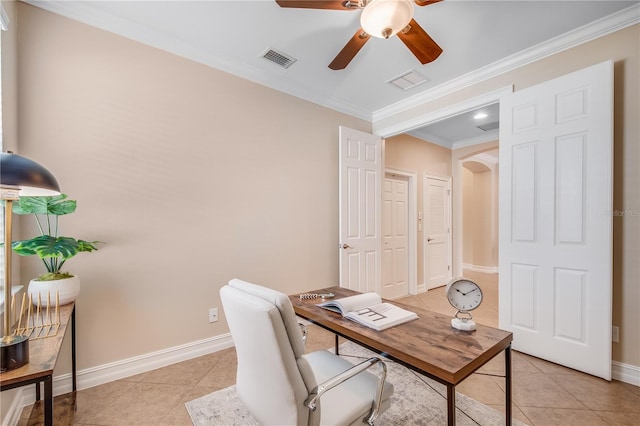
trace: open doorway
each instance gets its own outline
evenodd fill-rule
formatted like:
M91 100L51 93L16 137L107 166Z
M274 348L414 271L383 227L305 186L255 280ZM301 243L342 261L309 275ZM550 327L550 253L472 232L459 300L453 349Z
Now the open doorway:
M498 326L498 284L497 263L498 249L497 245L498 187L498 133L499 99L502 93L511 92L509 87L446 109L425 115L420 119L415 119L404 129L376 129L377 133L386 138L401 134L419 137L420 132L433 133L444 129L444 133L435 138L420 138L436 145L448 148L450 168L446 174L442 169L438 174L451 176L452 214L452 245L451 256L453 277L464 276L477 281L487 289L487 296L477 315L483 318L482 323ZM464 229L461 211L469 209L477 215L478 202L467 201L463 204L463 165L465 161L472 161L482 166L482 170L473 170L477 173L487 173L478 177L479 183L492 188L483 209L483 216L490 219L488 250L490 260L486 261L479 256L475 259L468 261L463 258L464 242ZM486 131L485 135L464 139L458 137L452 145L447 146L446 135L448 125L451 132L460 131L461 126L478 126L477 122L470 121L476 111L483 108L493 110L495 114L494 126ZM447 314L451 314L451 308L444 295L444 286L427 291L432 302L420 297L429 309ZM425 283L426 274L420 274L419 286L427 290ZM424 233L418 232L419 246L423 245ZM474 239L480 244L484 237L478 233ZM485 250L479 246L475 251L478 255ZM424 226L424 217L417 221ZM487 120L480 124L488 124Z

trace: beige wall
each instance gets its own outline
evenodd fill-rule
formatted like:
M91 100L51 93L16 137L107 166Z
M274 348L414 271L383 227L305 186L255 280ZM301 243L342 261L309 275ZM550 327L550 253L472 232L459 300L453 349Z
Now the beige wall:
M493 205L492 200L493 196L492 181L492 175L491 170L479 173L474 173L474 201L473 208L469 210L468 206L463 205L463 211L471 210L474 217L474 226L473 230L474 234L473 242L474 248L474 254L473 265L481 267L494 267L498 265L492 257L492 244L494 241L492 234L494 230L492 225Z
M371 132L371 124L207 67L24 4L19 4L19 152L44 164L55 174L64 192L79 201L76 214L60 219L64 234L106 242L98 252L80 255L68 262L68 269L80 276L83 290L78 300L78 366L80 370L226 333L228 329L222 315L219 323L208 324L208 308L221 307L218 290L234 276L263 284L289 293L338 284L338 125ZM34 258L22 263L22 277L33 277L42 270ZM25 224L24 234L33 230Z
M425 174L447 177L451 177L451 149L427 142L409 135L404 134L385 139L385 167L416 173L417 187L417 212L423 211L423 179ZM424 285L424 249L423 232L418 230L417 247L418 245L417 280L418 285Z
M383 128L394 126L404 122L513 84L516 91L548 80L610 59L614 61L614 82L615 86L614 115L614 210L631 213L614 217L613 324L620 326L620 343L613 343L613 360L638 367L640 364L640 264L637 260L640 256L640 218L637 214L640 209L640 143L640 128L638 118L640 114L640 25L635 25L487 80L394 116L376 122L376 127ZM459 247L455 246L455 227L454 223L454 256ZM456 179L455 158L453 163L454 183ZM454 186L454 216L455 212L455 190Z
M466 265L473 265L474 257L474 247L473 243L474 237L474 232L472 231L474 227L473 215L472 210L462 211L462 263ZM473 204L474 173L463 166L462 171L462 206L468 206Z

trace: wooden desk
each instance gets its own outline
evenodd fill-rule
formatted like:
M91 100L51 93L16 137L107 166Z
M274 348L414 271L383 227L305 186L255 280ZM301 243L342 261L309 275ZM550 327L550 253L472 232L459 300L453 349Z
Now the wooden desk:
M72 353L72 383L73 391L76 392L76 365L75 330L75 302L60 306L60 327L56 336L32 340L29 341L29 363L19 368L6 372L0 373L0 391L11 389L35 383L36 393L36 400L40 401L40 382L44 382L44 426L53 426L53 371L57 362L63 340L70 323L71 325Z
M456 422L455 411L455 386L504 350L505 356L505 410L506 424L511 426L511 349L512 333L479 324L476 331L466 332L451 328L451 317L393 301L393 304L417 313L418 319L381 331L377 331L343 318L338 314L316 306L320 299L301 300L298 295L292 295L290 299L297 315L336 334L336 346L338 335L361 345L447 386L448 425L454 426ZM311 293L334 293L336 298L351 296L358 292L339 287L312 290Z

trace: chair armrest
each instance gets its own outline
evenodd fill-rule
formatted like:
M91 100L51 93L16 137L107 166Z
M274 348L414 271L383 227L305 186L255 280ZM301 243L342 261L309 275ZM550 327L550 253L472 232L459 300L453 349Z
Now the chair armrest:
M306 346L306 341L308 332L306 327L304 324L300 323L298 323L298 326L300 327L302 334L302 336L303 346L307 347Z
M305 402L305 405L313 411L317 408L317 402L324 393L360 373L368 369L376 364L380 365L382 374L378 375L378 381L375 398L373 402L371 411L366 420L368 424L373 425L373 421L378 417L382 399L383 391L387 370L385 363L380 358L372 357L354 366L316 386L312 391Z

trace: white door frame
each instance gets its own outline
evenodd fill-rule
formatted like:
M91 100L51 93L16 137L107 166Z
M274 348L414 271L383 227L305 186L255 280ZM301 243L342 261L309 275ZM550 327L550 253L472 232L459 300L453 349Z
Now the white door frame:
M513 86L510 85L462 102L431 112L394 124L385 126L376 126L374 122L374 132L382 138L386 138L401 134L423 126L435 123L472 110L498 102L504 94L513 92ZM462 220L461 215L454 216L452 227L452 252L453 272L454 276L462 276L462 235L457 230L462 229ZM462 175L461 164L452 164L452 174L454 183ZM461 206L461 195L460 191L452 191L452 205Z
M384 169L385 175L400 176L407 178L408 182L408 259L408 286L409 294L414 295L418 293L417 278L417 236L418 232L417 227L417 173L388 167Z
M423 218L426 218L428 204L427 189L427 179L433 179L446 181L449 189L448 203L447 207L449 230L447 237L448 251L448 257L447 261L449 266L452 266L449 270L449 280L453 277L453 273L452 258L453 254L452 245L452 226L452 197L453 193L452 188L452 177L425 173L423 176L423 204L422 208L423 214ZM426 230L424 226L424 222L427 219L423 219L423 263L424 285L425 292L429 290L427 276L428 267Z

